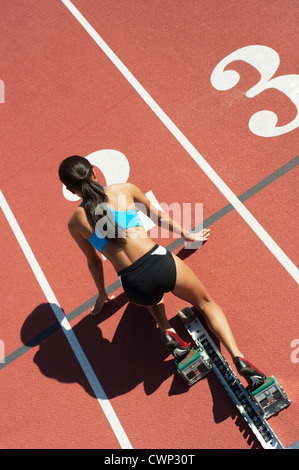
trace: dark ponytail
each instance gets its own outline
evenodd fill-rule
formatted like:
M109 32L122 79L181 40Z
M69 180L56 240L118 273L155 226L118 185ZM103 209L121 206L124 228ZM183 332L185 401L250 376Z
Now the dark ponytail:
M59 168L59 177L61 181L68 189L73 190L81 191L83 198L85 212L90 225L95 229L97 224L101 227L100 232L119 245L123 245L125 240L114 219L106 204L108 199L103 188L99 183L92 179L93 168L89 161L85 158L80 156L71 156L62 161Z

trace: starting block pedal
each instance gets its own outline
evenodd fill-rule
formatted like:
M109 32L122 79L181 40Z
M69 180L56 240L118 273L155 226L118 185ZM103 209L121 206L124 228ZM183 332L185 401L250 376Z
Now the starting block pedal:
M281 386L277 381L273 375L268 377L262 386L251 392L251 394L259 406L265 418L268 419L280 411L284 408L290 405L290 400Z
M212 365L207 355L204 351L199 348L192 348L189 352L184 358L180 359L175 359L175 363L178 371L181 376L182 376L189 386L191 386L212 370Z

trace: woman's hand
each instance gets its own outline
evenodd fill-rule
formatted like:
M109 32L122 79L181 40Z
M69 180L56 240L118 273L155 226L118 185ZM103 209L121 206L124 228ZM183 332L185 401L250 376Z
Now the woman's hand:
M90 313L92 314L90 315L98 315L101 311L102 310L105 303L110 302L113 300L114 300L115 296L113 295L107 296L109 295L100 295L99 293L99 295L94 306L92 308Z
M187 241L185 242L200 242L204 243L204 242L208 241L208 240L210 233L210 229L204 229L199 232L195 233L188 232L184 232L183 238Z

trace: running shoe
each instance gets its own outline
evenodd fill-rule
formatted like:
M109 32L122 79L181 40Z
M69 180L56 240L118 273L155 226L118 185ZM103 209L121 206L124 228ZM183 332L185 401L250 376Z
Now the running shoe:
M190 351L191 347L188 343L184 342L177 334L176 332L169 330L165 330L162 334L163 339L166 346L172 353L174 357L180 357L184 356Z
M234 360L238 373L245 378L248 384L250 392L254 390L262 385L266 379L266 375L259 370L252 364L243 358L239 357L235 357Z

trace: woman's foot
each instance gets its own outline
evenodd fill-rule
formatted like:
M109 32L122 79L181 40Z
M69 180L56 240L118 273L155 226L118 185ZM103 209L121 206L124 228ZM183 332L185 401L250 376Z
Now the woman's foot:
M236 366L238 373L245 378L248 384L250 391L254 390L263 384L266 379L266 375L259 370L252 364L243 358L238 356L234 358L234 362Z
M175 357L180 357L184 356L189 352L191 348L189 344L183 341L177 334L173 328L170 329L166 330L162 333L162 335L163 339L166 346L172 353Z

